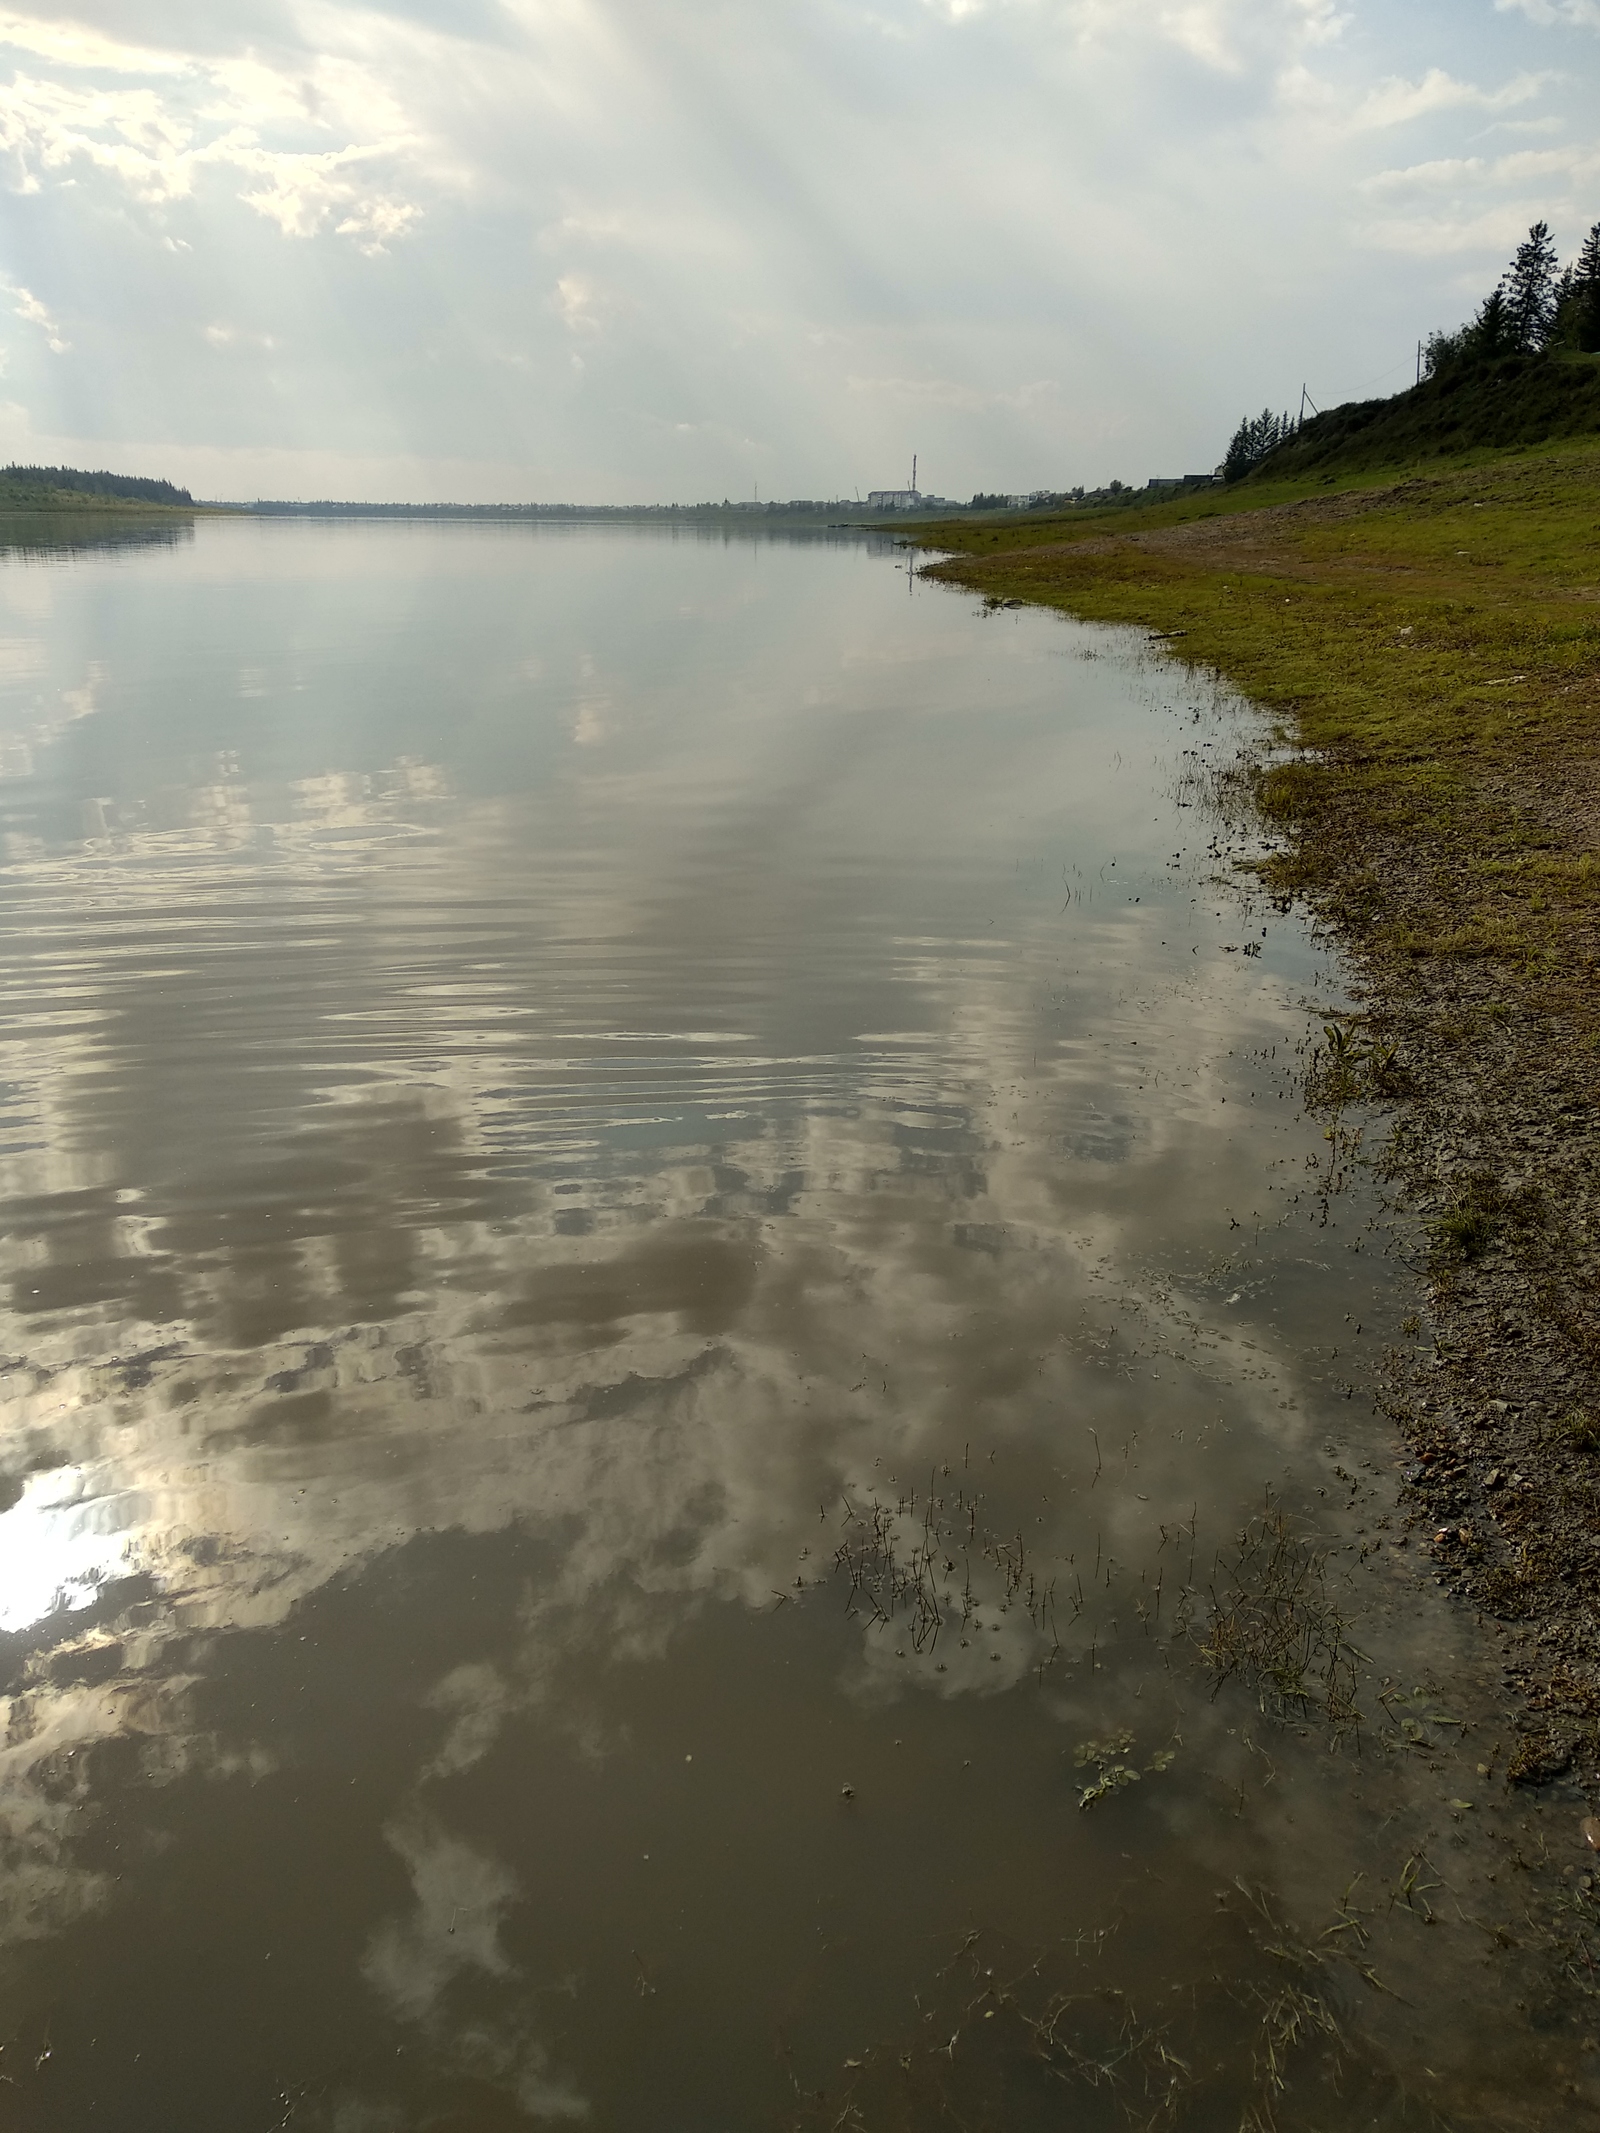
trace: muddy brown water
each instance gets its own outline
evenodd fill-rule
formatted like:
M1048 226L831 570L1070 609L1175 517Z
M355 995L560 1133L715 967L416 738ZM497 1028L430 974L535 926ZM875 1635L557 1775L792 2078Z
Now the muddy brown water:
M1218 775L1261 724L1133 638L919 586L883 541L672 539L647 530L206 522L148 544L13 538L1 561L4 1211L0 2123L26 2129L642 2128L1551 2125L1594 2122L1577 1796L1507 1793L1505 1705L1491 1637L1453 1611L1403 1530L1371 1361L1417 1332L1407 1241L1296 1080L1342 977L1302 920L1250 901ZM1247 1665L1220 1684L1201 1651L1217 1610L1304 1639L1287 1698ZM1529 1927L1536 1883L1571 1913L1564 1950ZM1329 1655L1347 1667L1359 1723L1324 1707Z

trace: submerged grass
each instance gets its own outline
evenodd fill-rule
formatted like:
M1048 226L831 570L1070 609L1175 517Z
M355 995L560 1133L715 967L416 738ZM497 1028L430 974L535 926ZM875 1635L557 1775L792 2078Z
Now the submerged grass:
M856 1613L870 1613L877 1627L902 1627L916 1653L934 1653L945 1630L965 1631L980 1607L979 1581L984 1584L986 1602L1008 1613L1014 1604L1025 1613L1040 1639L1050 1638L1038 1661L1041 1671L1061 1655L1061 1645L1055 1622L1055 1582L1035 1567L1021 1531L1010 1537L995 1534L981 1519L985 1499L952 1479L951 1466L934 1468L921 1499L914 1490L891 1505L871 1496L860 1506L843 1497L844 1532L834 1551L834 1569L846 1585L846 1606Z
M1255 1694L1263 1713L1283 1720L1320 1712L1335 1739L1345 1737L1362 1722L1357 1697L1363 1655L1351 1640L1343 1614L1327 1593L1325 1553L1279 1508L1270 1505L1242 1530L1232 1551L1219 1561L1198 1646L1218 1685L1236 1676Z
M808 2092L786 2044L779 2044L797 2097L790 2133L922 2132L945 2127L1003 2133L1020 2126L1069 2125L1078 2133L1122 2133L1122 2129L1216 2129L1216 2133L1286 2133L1290 2124L1361 2123L1437 2123L1405 2066L1393 2063L1348 2020L1365 1994L1389 1990L1365 1960L1369 1936L1361 1915L1343 1908L1327 1930L1309 1943L1293 1933L1268 1891L1239 1879L1216 1895L1174 1975L1135 1982L1150 1953L1145 1937L1123 1913L1050 1946L1022 1951L997 1936L972 1932L915 1996L918 2018L906 2033L853 2053L833 2083Z

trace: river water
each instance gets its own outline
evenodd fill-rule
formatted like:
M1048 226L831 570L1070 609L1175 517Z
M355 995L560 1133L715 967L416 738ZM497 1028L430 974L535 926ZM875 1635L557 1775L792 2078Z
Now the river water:
M1572 1808L1506 1793L1503 1709L1486 1638L1452 1613L1403 1530L1372 1359L1418 1336L1418 1285L1341 1123L1305 1114L1298 1076L1342 981L1303 920L1250 899L1226 770L1262 724L1138 639L921 585L883 540L674 538L650 529L209 522L168 538L55 547L15 534L1 566L4 1221L0 2057L6 2126L161 2133L505 2127L561 2121L615 2128L1508 2125L1578 2124L1594 2102L1584 2019L1523 1927L1519 1872L1571 1841Z

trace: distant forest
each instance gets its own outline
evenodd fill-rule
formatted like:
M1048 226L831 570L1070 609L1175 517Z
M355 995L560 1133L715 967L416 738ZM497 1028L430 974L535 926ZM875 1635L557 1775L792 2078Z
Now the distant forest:
M1453 331L1435 331L1422 346L1422 370L1427 380L1447 379L1505 359L1600 353L1600 221L1591 228L1575 260L1562 267L1546 221L1534 223L1500 281L1486 296L1471 319ZM1243 420L1230 442L1222 468L1227 481L1238 481L1299 434L1299 419L1267 409Z
M163 505L193 505L190 492L161 479L118 475L105 471L90 472L66 467L25 466L13 464L0 470L0 484L23 489L109 497Z

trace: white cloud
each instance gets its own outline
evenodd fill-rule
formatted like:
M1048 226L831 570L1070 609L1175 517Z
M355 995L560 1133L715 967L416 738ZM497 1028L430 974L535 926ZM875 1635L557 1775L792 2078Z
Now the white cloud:
M359 180L365 165L392 156L399 144L388 143L317 153L275 153L242 144L220 145L208 160L224 161L259 176L262 183L238 195L244 203L276 224L286 237L309 238L321 231L335 214L343 214L335 230L362 239L360 248L370 254L384 250L388 238L402 234L421 213L419 206L368 190Z
M1582 228L1592 189L1600 186L1599 146L1520 151L1497 157L1446 158L1373 174L1359 188L1382 212L1360 227L1361 238L1375 248L1411 257L1441 259L1476 253L1485 259L1487 285L1534 219L1548 218L1558 205L1566 209L1574 229Z
M272 336L243 329L228 321L214 321L202 328L202 336L208 345L219 351L246 348L260 348L270 350L276 345Z
M422 146L387 89L338 56L317 56L300 69L275 69L253 55L214 62L114 43L88 30L7 15L0 18L0 44L56 62L58 72L47 80L19 70L0 90L0 153L12 164L15 190L29 195L90 168L118 182L138 202L156 206L193 198L206 170L236 171L249 181L237 196L290 237L312 237L331 224L369 254L381 251L420 217L421 206L391 189L398 171L422 160ZM352 122L373 136L332 148L291 147L266 138L274 128L326 134ZM132 85L80 78L85 74L164 77ZM378 165L390 183L373 185Z
M71 347L45 305L22 284L0 278L0 295L9 301L15 314L24 321L40 328L51 351L59 355L67 353Z
M1500 111L1535 99L1551 76L1523 72L1499 89L1490 91L1456 79L1442 69L1433 68L1415 83L1393 76L1374 85L1352 114L1352 126L1368 130L1402 124L1437 112L1461 108Z
M1600 28L1600 0L1496 0L1497 9L1502 12L1521 12L1537 23L1544 25L1567 25Z
M1244 64L1247 53L1273 44L1328 43L1338 39L1351 17L1332 0L1223 0L1059 0L1041 7L1036 0L921 0L928 10L952 24L1013 10L1037 15L1050 27L1081 41L1108 44L1164 42L1219 70L1232 72Z
M594 333L600 330L599 304L600 300L596 286L587 276L569 273L557 281L554 292L555 307L568 329L576 333Z
M23 16L8 10L0 12L0 44L68 67L131 74L181 74L191 71L191 62L185 55L125 44L90 26Z
M1548 194L1585 182L1600 174L1599 147L1520 151L1494 158L1474 157L1436 160L1374 174L1362 182L1360 189L1370 195L1405 192L1495 188L1542 189Z

